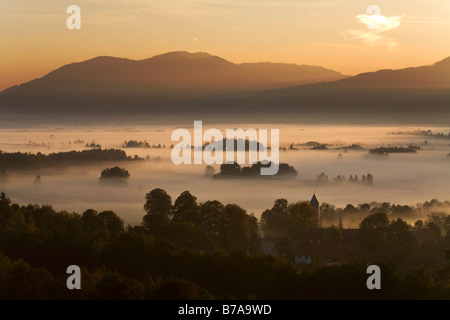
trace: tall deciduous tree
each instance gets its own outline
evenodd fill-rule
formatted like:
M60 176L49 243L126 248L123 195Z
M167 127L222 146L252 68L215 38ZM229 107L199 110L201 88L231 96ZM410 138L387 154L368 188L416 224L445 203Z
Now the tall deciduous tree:
M277 237L284 236L288 233L289 220L288 201L285 199L276 199L273 206L270 210L265 210L262 214L261 219L262 224L263 222L263 230L266 237Z
M170 224L170 217L172 213L172 205L171 198L164 189L156 188L145 195L146 201L144 209L147 213L143 218L142 224L146 230L150 231L157 234L158 233L164 231L166 227Z
M199 218L197 199L196 197L192 195L189 191L184 191L175 201L173 208L173 217L172 222L191 222L195 224L200 223Z
M376 248L385 243L387 239L387 236L389 224L389 220L385 211L380 211L370 215L363 219L360 225L359 239L366 245L370 248Z
M317 220L318 218L316 212L312 208L310 204L306 201L301 201L289 205L288 208L289 217L288 222L288 231L289 235L295 238L300 238L303 236L307 229L312 228L317 226Z
M215 200L213 201L206 201L205 203L201 204L199 212L200 214L200 219L202 226L207 234L215 236L222 236L227 228L227 224L225 215L224 210L224 206L220 201Z
M146 202L144 206L144 210L149 214L156 213L160 213L164 214L171 215L172 211L172 205L171 198L165 190L158 188L156 188L145 195Z
M225 213L225 217L227 222L227 230L225 240L228 246L232 249L239 249L248 250L250 246L251 239L251 216L248 215L244 209L235 204L227 204L224 209Z

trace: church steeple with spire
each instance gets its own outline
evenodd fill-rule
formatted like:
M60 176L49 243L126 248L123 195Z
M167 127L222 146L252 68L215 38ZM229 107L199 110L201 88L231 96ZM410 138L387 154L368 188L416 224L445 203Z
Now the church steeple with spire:
M314 192L314 193L310 201L310 205L314 210L316 214L317 227L321 228L320 210L320 203L315 193L315 189Z

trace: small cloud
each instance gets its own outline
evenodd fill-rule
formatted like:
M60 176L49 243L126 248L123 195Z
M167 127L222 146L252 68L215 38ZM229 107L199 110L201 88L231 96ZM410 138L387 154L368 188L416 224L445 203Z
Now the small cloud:
M201 44L200 40L195 36L192 36L192 39L196 42L200 44Z
M383 32L394 29L400 26L400 20L401 20L403 16L393 16L389 17L381 15L373 14L374 15L362 14L356 16L359 22L367 26L372 25L370 26L375 26L374 30L375 29L379 32Z
M390 16L390 17L377 14L370 15L366 14L356 15L358 22L367 26L367 30L351 29L353 30L346 30L342 33L345 40L359 40L364 45L370 47L384 47L390 50L395 49L398 45L395 40L384 35L382 33L398 28L401 23L401 19L405 16Z
M358 40L364 45L368 47L384 47L390 50L395 49L398 45L394 39L381 35L376 32L369 32L358 30L347 30L342 33L345 40Z

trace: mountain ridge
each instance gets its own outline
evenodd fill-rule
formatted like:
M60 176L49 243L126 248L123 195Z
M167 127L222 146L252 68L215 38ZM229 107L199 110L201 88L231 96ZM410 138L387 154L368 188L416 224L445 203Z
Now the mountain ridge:
M426 65L415 67L410 67L399 69L383 69L372 72L361 73L352 77L336 81L337 84L367 85L369 84L375 87L387 88L398 87L411 87L422 88L426 87L441 88L450 88L450 56L430 65Z
M7 89L0 93L0 113L3 117L13 113L20 117L29 114L82 114L159 115L186 117L196 116L218 116L257 119L286 119L291 122L297 119L311 119L318 122L326 118L332 122L336 119L382 119L390 121L431 121L447 124L450 118L450 57L429 65L393 70L388 69L365 73L349 77L323 67L262 62L235 64L219 57L203 53L172 52L141 60L100 56L84 61L65 65L38 79ZM307 83L298 83L307 79Z
M6 89L2 92L10 92L22 89L28 89L36 93L51 92L47 87L57 87L60 92L68 92L67 88L60 88L63 84L71 87L75 86L78 91L85 92L93 91L93 84L96 90L103 91L98 82L103 81L105 85L119 84L124 89L126 85L151 88L194 89L198 87L205 89L225 90L264 89L283 87L289 84L301 84L336 80L346 77L338 72L321 67L290 64L274 64L275 68L280 68L289 73L288 81L283 79L284 75L283 71L278 71L275 78L267 69L265 63L247 64L235 64L220 57L201 52L191 53L183 51L175 51L140 60L136 60L107 56L99 56L84 61L67 64L60 67L37 79ZM130 88L131 92L135 91Z

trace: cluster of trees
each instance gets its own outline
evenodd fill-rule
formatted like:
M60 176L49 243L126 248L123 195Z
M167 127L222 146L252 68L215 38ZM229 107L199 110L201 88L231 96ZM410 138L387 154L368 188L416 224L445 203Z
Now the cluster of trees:
M239 139L235 138L233 139L229 138L225 138L220 140L211 142L209 143L205 143L202 147L203 151L209 145L213 146L216 150L220 150L224 151L231 150L238 151L236 150L243 151L250 151L251 147L256 149L253 151L266 150L265 146L261 143L255 140L251 140L239 138ZM238 147L240 148L242 145L244 149L240 150Z
M288 148L284 146L282 147L280 147L281 152L282 151L291 150L297 150L299 149L295 147L294 143L290 143Z
M56 166L90 162L111 161L120 161L143 160L136 155L132 157L126 155L125 151L117 149L92 149L88 150L53 153L46 155L39 152L37 154L16 152L17 153L8 153L0 151L0 167L7 169L9 168L14 169L32 169Z
M147 161L151 161L159 163L162 162L162 158L159 156L151 157L150 155L146 155L145 160Z
M126 169L115 166L115 167L103 169L101 173L100 180L102 180L111 178L128 179L130 176L129 172Z
M172 199L164 189L155 189L146 194L146 201L144 208L147 213L143 218L142 226L146 232L162 237L169 237L168 239L181 245L207 249L240 250L252 253L260 252L260 246L257 219L235 204L223 204L216 200L197 203L197 198L188 191L184 191L175 201L172 206Z
M354 144L350 145L337 148L339 150L344 150L344 154L345 153L349 150L357 151L361 151L366 150L359 144Z
M399 205L392 205L385 203L378 205L362 204L357 208L350 204L343 209L326 203L320 206L322 226L329 226L320 232L317 213L308 202L288 203L287 199L277 199L272 208L264 211L261 217L261 222L264 239L272 241L278 253L289 261L294 261L293 250L301 243L309 243L312 229L316 242L318 234L322 234L320 241L327 243L340 243L344 240L342 217L345 221L354 220L354 228L358 228L356 243L352 244L355 250L354 255L358 257L365 257L371 260L391 261L399 268L415 268L420 266L445 267L445 249L450 253L450 215L442 211L435 211L443 208L450 209L450 203L433 200L419 205L415 208ZM412 225L403 219L410 218L419 212L421 216L429 212L426 221L419 219Z
M328 150L327 145L325 144L317 144L317 145L311 148L311 150Z
M446 265L446 258L450 259L450 215L443 214L439 215L433 214L429 216L426 222L418 220L412 225L400 218L390 220L386 212L382 210L378 210L362 220L359 227L358 239L363 246L363 253L370 259L381 259L392 262L399 268L404 268L414 266L418 266L422 267L427 266L437 267ZM423 240L418 239L412 234L417 231L421 232L418 234L430 234L434 236L432 241L428 236ZM440 218L442 222L437 222Z
M322 144L318 142L314 141L310 141L302 144L297 144L291 143L290 142L289 147L282 147L279 149L283 151L290 150L297 150L299 149L295 146L303 146L312 147L309 149L314 150L328 150L329 145L327 144ZM341 147L337 147L336 150L343 150L344 153L347 153L348 150L359 151L366 150L359 144L351 144L353 145L349 145Z
M274 203L273 207L264 211L261 216L262 230L266 239L287 240L296 240L301 239L309 228L318 227L318 219L317 212L310 206L309 202L303 201L289 204L286 199L277 199Z
M272 166L270 161L266 164L259 162L253 164L249 167L241 167L238 163L225 163L220 166L220 173L213 175L213 178L268 178L272 177L287 178L292 178L296 176L297 172L295 168L285 163L280 163L278 171L275 175L267 176L261 175L261 168L268 167Z
M146 140L142 141L132 140L128 140L130 141L124 141L122 147L125 148L166 148L165 143L164 145L158 144L150 145Z
M378 147L380 148L370 149L369 152L371 154L379 154L383 155L391 153L416 153L417 151L413 148L407 147L409 148L401 147Z
M369 173L366 175L362 174L361 179L361 181L356 173L354 176L350 174L348 179L343 175L339 175L333 178L334 181L339 183L347 181L347 182L352 183L360 183L372 185L374 180L373 174ZM316 182L321 183L326 183L329 181L328 176L323 172L321 172L318 176L317 174Z
M94 140L89 143L86 143L86 148L90 148L101 149L101 145L95 142L97 141Z
M297 150L299 149L295 147L297 146L301 146L312 147L309 149L314 150L328 150L329 145L327 144L323 144L316 141L309 141L309 142L298 144L291 143L288 148L285 147L280 149L285 151L288 150ZM366 150L359 144L353 144L351 145L344 146L340 147L337 147L336 150L342 150L346 153L348 150L359 151Z
M132 140L128 141L124 141L123 146L121 147L126 148L149 148L151 147L149 143L145 140L143 141Z
M325 144L322 144L316 141L308 141L308 142L300 144L299 145L301 146L312 147L309 149L314 150L325 150L329 149L326 147L329 145ZM292 149L294 148L294 144L291 144L290 148L290 150L292 145Z
M181 194L172 206L170 198L163 189L155 189L147 193L145 207L147 212L140 226L125 226L122 220L112 211L97 212L91 209L80 214L54 210L51 206L28 205L22 206L12 203L3 192L0 196L0 299L355 299L450 299L450 290L448 284L450 268L442 268L432 273L408 273L407 277L399 274L395 266L378 261L358 259L341 266L316 267L301 271L286 259L242 250L233 250L225 235L234 238L244 234L245 225L253 225L255 220L235 205L222 206L213 200L198 205L195 198L186 191ZM373 263L379 265L382 270L383 287L390 290L368 290L366 286L366 266ZM81 267L81 290L70 290L66 288L66 267L75 263ZM195 232L182 232L195 226L203 228L205 237L217 245L216 250L193 246L190 241ZM271 211L274 215L279 210L296 212L293 206L305 204L277 203ZM218 214L223 220L213 219Z
M435 133L431 132L433 131L429 129L427 130L418 130L410 132L404 132L400 131L398 132L389 132L389 134L399 135L406 134L410 134L424 136L437 138L450 139L450 132L449 132L446 134L442 132Z
M418 203L414 206L392 204L387 202L379 203L375 202L369 203L365 203L355 206L351 204L347 204L344 208L338 208L334 205L325 202L320 205L321 218L324 224L337 224L340 218L347 222L351 221L355 224L359 224L365 217L376 212L382 211L391 219L395 219L400 217L411 221L415 221L414 225L418 227L427 227L431 222L431 225L436 224L443 233L446 227L445 221L446 213L450 211L450 202L434 199L423 203ZM429 220L427 224L422 220L425 215Z
M385 211L379 210L364 218L360 224L359 240L371 251L383 249L387 246L397 245L405 248L415 243L415 240L410 232L413 227L401 218L398 218L390 221Z

